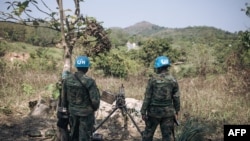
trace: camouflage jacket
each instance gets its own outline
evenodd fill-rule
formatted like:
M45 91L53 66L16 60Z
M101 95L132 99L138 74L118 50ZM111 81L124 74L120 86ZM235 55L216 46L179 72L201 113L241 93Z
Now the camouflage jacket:
M151 116L160 118L165 117L169 117L174 116L175 112L178 112L180 109L180 95L178 83L174 77L167 72L167 73L156 74L151 77L148 82L142 107L141 108L141 113L142 115L146 115L146 114Z
M67 108L70 114L81 116L86 116L95 111L99 108L100 102L100 95L99 90L96 84L95 80L85 75L84 73L80 72L76 72L74 76L74 74L69 74L64 81L63 85L62 100L62 106ZM79 79L80 79L84 86L76 79L75 75L77 75Z

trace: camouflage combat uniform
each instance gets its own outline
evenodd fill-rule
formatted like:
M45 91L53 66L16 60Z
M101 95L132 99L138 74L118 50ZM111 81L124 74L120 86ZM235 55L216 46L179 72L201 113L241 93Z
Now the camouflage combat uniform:
M145 96L141 110L141 114L143 115L147 115L147 120L145 120L146 125L145 130L143 134L143 141L152 141L154 133L159 123L162 134L162 141L170 141L171 137L171 133L174 126L174 120L175 112L178 112L180 109L179 87L177 82L175 78L167 72L159 74L156 74L149 79L145 94Z
M91 140L92 133L94 128L94 124L95 120L94 113L99 107L100 103L100 94L96 84L95 80L87 76L82 72L77 72L75 73L81 81L82 82L84 86L78 81L74 75L75 74L70 74L65 80L64 85L63 83L64 101L63 99L66 108L67 107L69 112L70 134L70 141L87 141Z

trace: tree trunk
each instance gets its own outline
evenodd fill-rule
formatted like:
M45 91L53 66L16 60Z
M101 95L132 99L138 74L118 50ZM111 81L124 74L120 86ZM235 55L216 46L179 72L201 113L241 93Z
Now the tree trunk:
M65 16L64 18L63 4L63 0L58 0L59 11L60 15L61 31L62 45L64 49L64 64L62 72L63 73L67 71L70 72L71 70L71 58L72 52L69 46L66 41L65 37L64 24Z
M64 60L64 64L62 72L62 78L63 80L63 75L67 72L71 72L71 62L72 50L67 42L65 37L64 24L65 18L63 8L63 0L57 0L57 1L59 8L60 17L61 31L62 45L64 49L64 54L63 58ZM69 137L68 139L68 129L64 129L59 127L57 127L57 141L68 141ZM61 106L59 105L58 105L59 107Z

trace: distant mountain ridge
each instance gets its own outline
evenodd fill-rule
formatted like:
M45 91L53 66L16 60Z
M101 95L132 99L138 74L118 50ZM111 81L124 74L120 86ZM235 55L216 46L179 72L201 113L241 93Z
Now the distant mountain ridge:
M220 29L214 28L216 27L202 26L195 26L191 27L191 26L183 28L169 28L156 25L146 21L142 21L135 24L124 28L120 28L116 27L114 28L110 28L113 30L121 30L125 33L126 33L130 35L137 35L145 37L158 37L162 38L177 37L177 38L190 37L198 38L201 37L213 36L213 38L217 38L218 37L220 38L224 36L230 36L234 34L227 31L224 31Z
M165 29L167 28L163 27L162 27L151 23L146 21L141 21L143 22L139 22L131 26L124 28L124 31L128 32L130 34L139 34L144 35L153 34Z

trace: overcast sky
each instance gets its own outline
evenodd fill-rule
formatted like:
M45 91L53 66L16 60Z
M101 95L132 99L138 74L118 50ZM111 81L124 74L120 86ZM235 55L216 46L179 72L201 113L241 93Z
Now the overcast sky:
M250 3L250 0L85 0L85 2L81 3L81 12L84 16L88 16L95 17L99 21L104 22L102 24L105 28L114 27L122 27L122 28L130 26L142 21L146 21L160 26L171 28L181 28L191 26L210 26L227 31L236 32L242 30L246 30L250 28L250 17L247 17L241 9L245 7L245 3ZM74 5L73 0L64 0L64 8L69 8L73 9ZM52 8L56 7L55 0L43 0ZM0 0L0 11L7 7L3 6L2 2L8 0Z

